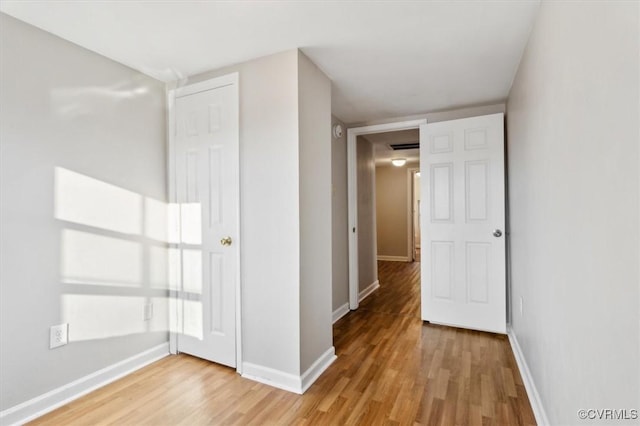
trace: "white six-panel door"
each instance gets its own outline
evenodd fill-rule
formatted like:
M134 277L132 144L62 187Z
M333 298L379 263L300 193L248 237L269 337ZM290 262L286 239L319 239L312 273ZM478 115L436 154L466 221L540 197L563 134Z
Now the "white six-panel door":
M179 215L180 288L178 302L178 320L177 347L178 351L230 366L236 366L236 288L238 284L239 240L239 178L238 93L237 84L226 84L223 78L221 87L199 90L197 86L176 93L175 106L175 135L173 145L174 183Z
M422 320L461 327L502 333L506 332L505 224L504 147L503 113L485 116L422 125L420 129L422 205L422 246L421 267L422 285L421 294Z

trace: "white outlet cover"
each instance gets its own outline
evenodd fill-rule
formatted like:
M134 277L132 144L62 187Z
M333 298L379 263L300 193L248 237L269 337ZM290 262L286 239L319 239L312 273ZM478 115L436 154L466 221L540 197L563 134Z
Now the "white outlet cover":
M68 323L63 323L65 324L55 325L50 327L50 349L51 349L65 345L68 343Z

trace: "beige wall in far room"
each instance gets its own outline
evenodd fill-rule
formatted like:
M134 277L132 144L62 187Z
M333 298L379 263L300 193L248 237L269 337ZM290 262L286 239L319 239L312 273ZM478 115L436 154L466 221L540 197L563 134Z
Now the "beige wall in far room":
M388 164L376 166L376 219L377 241L377 255L402 258L408 261L412 259L409 247L409 218L408 213L410 198L408 175L408 169L420 167L418 162L411 162L402 167L398 167Z

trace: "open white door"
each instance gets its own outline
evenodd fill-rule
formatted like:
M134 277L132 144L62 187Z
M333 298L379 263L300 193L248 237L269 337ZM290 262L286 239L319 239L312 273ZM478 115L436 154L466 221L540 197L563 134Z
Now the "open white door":
M422 320L465 328L506 333L506 290L504 225L505 221L504 148L503 113L423 125L420 129L422 197L422 260L421 265L422 287Z
M176 90L175 96L175 136L173 140L173 169L176 201L179 207L181 286L179 293L177 347L178 351L230 366L236 366L236 293L239 280L239 134L237 74Z

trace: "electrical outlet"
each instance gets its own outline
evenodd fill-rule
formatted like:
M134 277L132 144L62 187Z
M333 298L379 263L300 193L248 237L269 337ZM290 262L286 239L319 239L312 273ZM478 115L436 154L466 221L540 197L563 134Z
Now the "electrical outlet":
M521 296L519 299L519 308L520 314L522 317L523 313L523 299Z
M148 321L152 319L153 317L153 304L151 303L146 303L144 307L144 321Z
M50 327L50 349L51 349L68 344L68 323L57 325Z

